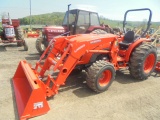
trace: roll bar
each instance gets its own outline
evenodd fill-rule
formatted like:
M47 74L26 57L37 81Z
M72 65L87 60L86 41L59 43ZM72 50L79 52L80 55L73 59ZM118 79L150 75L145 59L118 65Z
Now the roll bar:
M139 9L131 9L126 11L124 17L123 25L123 29L124 33L126 33L125 26L127 24L126 19L128 12L139 11L149 11L149 17L146 30L145 30L141 36L142 37L146 34L149 29L151 24L152 12L149 8L143 8Z

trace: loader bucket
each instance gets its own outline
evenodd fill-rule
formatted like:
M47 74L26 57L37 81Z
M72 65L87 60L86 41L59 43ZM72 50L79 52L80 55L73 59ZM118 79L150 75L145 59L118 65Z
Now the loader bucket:
M47 113L49 110L50 109L46 100L45 92L41 86L34 81L38 79L38 78L33 71L30 66L26 61L20 61L20 62L17 69L15 74L13 78L13 84L16 100L17 107L19 116L19 119L22 120L43 114Z

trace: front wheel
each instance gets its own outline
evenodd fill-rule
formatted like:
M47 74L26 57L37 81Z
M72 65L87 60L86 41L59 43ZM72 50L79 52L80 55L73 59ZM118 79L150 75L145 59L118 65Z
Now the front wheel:
M44 39L41 37L39 37L36 41L36 47L37 51L41 54L43 54L43 52L44 52L46 48L44 44Z
M16 29L15 27L16 40L24 40L24 36L23 31L21 28L22 27L17 27ZM17 42L17 46L19 47L23 46L23 42Z
M129 63L129 70L131 75L135 78L141 80L147 79L151 74L154 71L157 59L157 52L156 47L150 44L144 43L143 43L134 50L131 55Z
M86 72L87 76L86 80L87 84L89 87L90 88L94 91L99 93L104 91L107 90L115 78L116 73L114 67L111 63L101 60L97 61L94 63L88 68L87 68Z

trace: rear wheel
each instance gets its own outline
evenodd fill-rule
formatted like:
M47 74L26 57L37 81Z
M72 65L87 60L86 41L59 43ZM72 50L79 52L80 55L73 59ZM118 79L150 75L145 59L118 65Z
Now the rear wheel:
M36 43L36 47L37 51L41 54L43 54L43 53L46 48L43 42L44 42L44 39L42 37L38 37L40 38L37 38Z
M16 40L23 40L20 42L17 42L17 46L21 47L22 45L23 47L23 42L22 42L24 40L24 36L23 31L20 27L16 27L18 28L15 28Z
M102 92L108 89L111 84L115 78L116 73L114 68L112 64L108 62L102 60L98 60L100 61L97 61L94 63L88 68L87 68L86 72L87 76L86 81L88 86L93 90L97 92Z
M129 70L131 75L135 78L141 80L147 79L151 74L155 68L156 63L157 59L157 52L156 47L152 46L154 45L144 43L142 44L135 49L131 55L129 63Z

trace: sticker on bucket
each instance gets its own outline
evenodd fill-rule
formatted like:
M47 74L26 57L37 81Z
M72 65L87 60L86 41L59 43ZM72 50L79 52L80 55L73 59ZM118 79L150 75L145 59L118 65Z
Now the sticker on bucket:
M43 102L36 102L38 103L34 103L33 109L43 108Z

